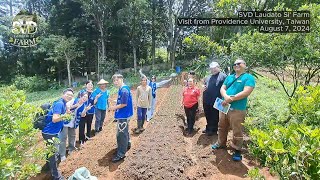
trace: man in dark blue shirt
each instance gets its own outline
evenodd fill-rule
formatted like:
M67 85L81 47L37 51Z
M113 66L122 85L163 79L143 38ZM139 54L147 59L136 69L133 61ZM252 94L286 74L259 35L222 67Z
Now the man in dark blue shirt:
M207 122L206 128L203 132L210 136L217 134L219 118L219 111L214 108L213 107L215 101L217 97L221 98L220 89L227 75L221 72L220 73L220 68L218 63L213 61L210 65L210 67L211 75L210 75L204 79L203 103L203 107L205 115Z
M115 119L117 119L117 152L115 156L113 157L112 162L117 162L125 158L125 155L127 151L130 147L130 139L128 130L129 128L129 120L133 115L133 111L132 96L130 91L130 87L124 84L123 81L123 76L119 74L116 74L112 77L114 85L119 88L117 102L116 106L109 107L111 108L109 109L115 111Z
M57 166L58 155L59 156L57 149L58 151L59 144L55 143L54 144L51 143L47 140L53 140L54 143L54 139L58 139L58 136L62 129L64 124L64 114L68 113L67 111L66 103L71 100L72 100L74 94L72 89L69 88L63 91L63 93L62 98L55 102L52 106L53 106L46 116L46 120L47 124L46 125L42 131L42 135L44 139L48 145L54 145L56 148L56 152L48 158L48 161L52 177L55 180L60 180L64 179L60 172L58 171Z

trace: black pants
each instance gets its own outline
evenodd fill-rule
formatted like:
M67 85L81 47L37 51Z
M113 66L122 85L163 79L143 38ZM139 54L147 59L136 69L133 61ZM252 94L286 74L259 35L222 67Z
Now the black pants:
M207 122L206 129L207 132L217 132L218 128L219 116L219 111L214 108L213 109L213 105L203 104L204 111Z
M85 124L87 124L87 136L90 137L91 133L91 128L93 116L93 114L88 114L84 117L81 117L81 119L79 125L79 140L80 142L84 142L85 140Z
M196 104L190 108L188 108L184 107L187 118L187 122L188 130L192 130L195 123L196 110L198 109L198 103Z

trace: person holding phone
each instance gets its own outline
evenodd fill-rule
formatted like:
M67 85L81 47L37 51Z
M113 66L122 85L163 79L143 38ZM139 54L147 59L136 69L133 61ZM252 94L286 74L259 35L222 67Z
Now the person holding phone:
M109 105L109 98L110 94L108 90L107 89L107 84L110 82L103 80L105 79L101 79L97 84L99 85L99 88L95 89L90 98L93 102L95 106L95 114L96 118L95 127L95 134L96 134L103 130L102 129L105 117L106 117L106 110L108 109Z

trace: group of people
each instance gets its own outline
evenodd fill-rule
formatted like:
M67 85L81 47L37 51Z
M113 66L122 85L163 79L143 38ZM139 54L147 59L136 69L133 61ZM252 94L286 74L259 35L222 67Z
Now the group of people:
M232 128L233 134L233 139L232 137L231 147L235 149L232 157L234 161L241 161L242 159L241 151L243 142L243 125L245 118L248 98L255 86L255 80L253 76L246 72L246 64L244 60L239 58L234 62L233 67L234 73L227 76L227 75L220 71L220 68L218 62L212 62L209 66L211 74L203 79L203 108L207 123L206 127L202 132L209 136L218 135L218 141L212 145L212 149L223 149L226 147L228 131ZM194 72L189 73L189 74L186 86L183 91L183 96L181 106L184 107L185 113L187 117L187 127L186 129L189 134L193 133L193 128L195 123L195 119L199 104L199 98L201 94L199 88L195 86ZM214 108L214 104L217 98L223 99L222 106L226 106L230 105L229 111L226 114Z
M135 134L143 133L145 121L149 121L153 118L155 110L157 89L170 82L172 78L160 82L156 82L156 77L152 76L150 81L140 69L141 81L136 92L136 107L133 106L133 100L130 88L124 82L124 77L120 74L116 74L112 76L113 84L118 90L116 105L111 106L109 102L110 93L107 89L108 82L102 79L97 83L99 87L94 90L92 81L87 81L84 89L79 92L76 98L74 98L74 91L70 88L63 91L62 97L53 104L46 117L47 124L42 131L42 136L47 143L55 146L59 150L48 158L48 163L53 179L64 179L57 167L57 162L60 157L61 162L66 159L66 141L68 137L68 154L75 150L76 129L79 127L79 139L80 147L92 137L91 126L95 114L95 120L94 135L102 131L105 117L108 110L114 112L114 117L117 123L117 151L112 161L117 162L125 158L126 152L130 149L131 145L129 133L129 120L133 115L134 107L137 112L137 127L133 129ZM252 75L246 73L246 62L242 59L237 59L233 65L235 73L228 76L221 71L218 62L212 62L209 66L211 74L203 80L203 107L207 123L206 128L202 131L209 136L218 134L218 141L212 145L212 149L221 149L226 147L227 136L230 126L233 131L233 137L231 145L235 150L233 156L233 160L238 161L242 160L241 151L243 140L243 124L246 113L247 98L253 90L255 86L255 81ZM195 80L195 71L190 71L184 85L181 105L185 111L187 119L187 133L192 134L195 121L195 117L199 107L199 99L201 95L201 91L197 86ZM223 98L223 106L231 104L229 112L225 114L219 111L213 107L216 98ZM66 114L73 114L74 117L69 121L65 120ZM61 139L59 143L54 143L57 141L47 141L55 138Z
M116 74L112 76L114 86L118 88L118 95L115 106L110 106L109 99L110 93L107 87L108 81L101 79L97 84L99 87L94 90L93 82L90 80L85 83L85 88L79 92L76 98L74 98L74 91L70 88L64 90L61 98L53 103L52 107L46 116L46 125L42 131L42 136L48 145L54 145L57 150L54 154L48 157L48 163L53 179L59 180L64 179L57 167L58 160L62 161L66 160L67 148L67 138L68 140L68 155L78 148L76 148L76 130L79 126L79 143L81 148L86 141L90 139L92 134L95 135L103 130L103 126L107 111L114 111L114 117L117 124L117 152L111 161L117 162L125 158L126 151L130 149L131 145L129 133L129 120L133 115L133 101L130 87L125 84L122 74ZM137 104L136 108L138 117L137 120L137 128L134 129L134 133L142 133L145 120L150 121L154 115L156 100L156 93L157 89L162 87L173 79L156 82L156 77L152 75L151 81L140 70L141 78L141 84L137 89L136 100ZM95 123L94 132L91 131L92 122L95 115ZM65 119L67 114L73 115L70 121ZM56 138L59 142L54 140Z

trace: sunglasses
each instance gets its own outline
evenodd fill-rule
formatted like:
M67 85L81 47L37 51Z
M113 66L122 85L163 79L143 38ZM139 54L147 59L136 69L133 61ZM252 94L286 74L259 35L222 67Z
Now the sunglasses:
M240 63L242 62L233 64L233 66L238 66L243 63Z

